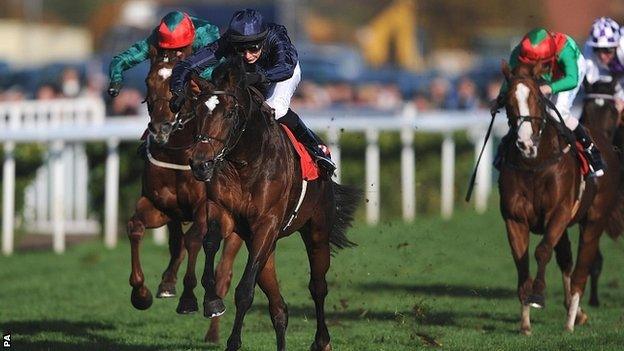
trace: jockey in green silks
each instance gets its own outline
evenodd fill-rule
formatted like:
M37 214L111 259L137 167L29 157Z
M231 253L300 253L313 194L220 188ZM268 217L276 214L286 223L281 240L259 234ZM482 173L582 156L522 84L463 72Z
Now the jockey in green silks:
M573 132L578 142L582 145L589 160L592 176L598 177L604 175L604 165L599 151L583 126L579 125L578 117L571 114L571 108L585 75L586 67L585 60L579 47L573 39L566 34L548 31L542 28L536 28L525 35L519 44L512 51L509 63L512 70L520 63L535 65L541 63L546 71L541 77L540 89L541 93L552 101L560 113L566 127ZM498 109L502 104L507 88L506 84L504 84L493 108ZM554 121L559 122L555 112L548 109ZM500 167L500 152L495 161L495 166Z
M149 37L134 44L125 51L115 56L112 60L109 68L110 84L108 90L108 94L113 97L117 96L122 86L123 76L123 72L133 67L149 58L149 49L150 45L163 49L184 51L188 46L192 46L192 51L195 52L199 49L217 40L220 36L218 27L205 21L190 16L183 12L175 11L169 13L163 17L158 27L153 30ZM205 79L210 79L214 66L209 66L199 75Z

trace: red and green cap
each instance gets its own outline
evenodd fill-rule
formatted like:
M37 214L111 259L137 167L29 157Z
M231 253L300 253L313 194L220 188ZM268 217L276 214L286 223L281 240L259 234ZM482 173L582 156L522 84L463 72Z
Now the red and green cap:
M539 62L552 61L556 54L556 42L552 35L544 28L536 28L527 33L522 39L520 44L519 61L529 64L536 64Z
M158 43L161 48L168 49L175 49L187 46L193 43L195 35L195 28L191 19L186 13L177 11L169 13L162 19L158 28Z

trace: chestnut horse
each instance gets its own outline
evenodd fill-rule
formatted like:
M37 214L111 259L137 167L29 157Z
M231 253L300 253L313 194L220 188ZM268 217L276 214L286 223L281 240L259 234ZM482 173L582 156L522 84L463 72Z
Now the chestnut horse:
M325 320L324 303L328 291L325 277L330 265L330 244L338 248L353 246L345 234L361 196L360 191L326 180L318 179L303 183L297 154L281 127L271 113L267 113L261 96L246 85L244 64L239 56L220 64L213 74L213 82L195 100L195 113L202 121L191 163L195 177L206 182L209 199L234 217L236 222L211 220L211 224L220 229L225 236L235 228L245 241L249 252L247 264L235 294L236 314L233 329L227 343L227 350L231 351L240 349L243 320L253 301L256 281L268 297L270 314L276 334L278 350L285 350L285 335L288 319L287 307L280 293L275 271L274 252L278 239L299 231L306 246L310 267L309 289L315 304L317 324L316 334L310 350L331 350L330 337ZM206 309L222 303L214 293L212 263L207 260L204 275L206 283L205 316L214 312ZM213 243L207 247L215 251L221 238L210 232L206 240Z
M607 167L605 175L599 178L589 178L586 182L585 190L579 200L580 185L582 180L575 150L567 145L574 142L571 132L549 113L554 106L541 95L537 81L543 71L541 65L531 66L520 64L511 72L509 67L505 62L502 69L508 88L505 98L505 102L512 142L503 151L503 159L499 181L501 212L505 222L509 241L518 274L518 295L521 305L521 332L529 335L531 331L529 313L531 307L541 308L545 306L544 292L546 287L545 276L546 265L551 260L553 248L563 274L564 290L564 301L567 311L566 330L573 331L575 323L582 324L587 318L579 306L589 272L597 251L600 235L608 227L621 233L623 223L619 208L622 204L619 161L603 131L588 124L589 130L602 154ZM530 276L528 251L530 231L544 236L534 251L538 267L535 281ZM566 228L577 222L580 226L580 237L577 261L573 271L572 254Z
M614 95L615 95L618 78L611 78L611 81L600 81L592 84L584 83L585 95L581 119L582 123L589 126L591 125L590 129L600 130L604 133L606 138L620 151L619 155L621 160L622 138L620 115L616 107ZM590 291L589 304L593 306L599 306L598 291L598 280L602 269L603 261L603 257L599 248L595 259L590 269ZM615 228L607 229L607 232L614 240L619 234Z
M132 261L132 271L129 282L133 288L131 299L133 306L138 309L148 309L152 302L151 293L145 285L139 257L139 245L144 233L145 228L155 228L167 224L169 231L169 244L171 259L158 290L157 297L174 297L177 271L183 259L185 244L189 254L188 267L184 280L184 291L180 299L177 312L183 314L198 311L197 301L193 291L198 282L195 276L195 264L198 252L201 246L192 241L185 241L182 231L182 222L192 221L193 225L187 233L188 236L203 235L207 230L206 194L204 184L193 177L188 164L194 139L196 123L190 123L195 118L190 103L176 116L169 109L170 94L168 87L171 70L177 61L184 58L191 51L163 50L150 46L151 67L146 81L147 89L146 101L150 117L148 141L144 150L145 166L142 178L142 195L137 203L135 213L128 223L128 235L131 243ZM233 260L243 241L236 235L229 235L218 271L217 291L221 297L227 292L231 280ZM211 320L211 326L206 335L206 341L218 342L218 318ZM210 214L217 217L217 211Z

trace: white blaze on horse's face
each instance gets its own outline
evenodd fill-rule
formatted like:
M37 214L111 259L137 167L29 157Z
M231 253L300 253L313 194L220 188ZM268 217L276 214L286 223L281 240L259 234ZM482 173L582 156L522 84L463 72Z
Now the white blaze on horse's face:
M172 73L172 69L170 68L162 68L158 71L158 75L164 80L165 80L170 77Z
M531 122L520 119L518 121L518 127L516 145L520 150L525 158L535 158L537 155L537 144L533 142L533 130ZM530 91L528 87L522 83L518 83L516 87L515 97L517 101L520 116L531 116L528 101Z

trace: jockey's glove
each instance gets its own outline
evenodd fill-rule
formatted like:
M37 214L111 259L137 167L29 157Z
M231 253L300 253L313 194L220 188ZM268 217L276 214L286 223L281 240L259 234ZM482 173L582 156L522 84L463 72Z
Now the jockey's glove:
M248 85L254 85L261 84L266 82L266 76L261 72L247 72L245 77Z
M108 93L111 97L115 97L119 95L120 89L121 91L122 86L121 82L111 82L107 91Z
M185 95L183 90L175 90L177 91L172 91L173 97L170 99L169 104L170 110L174 113L178 113L181 109L185 101Z

